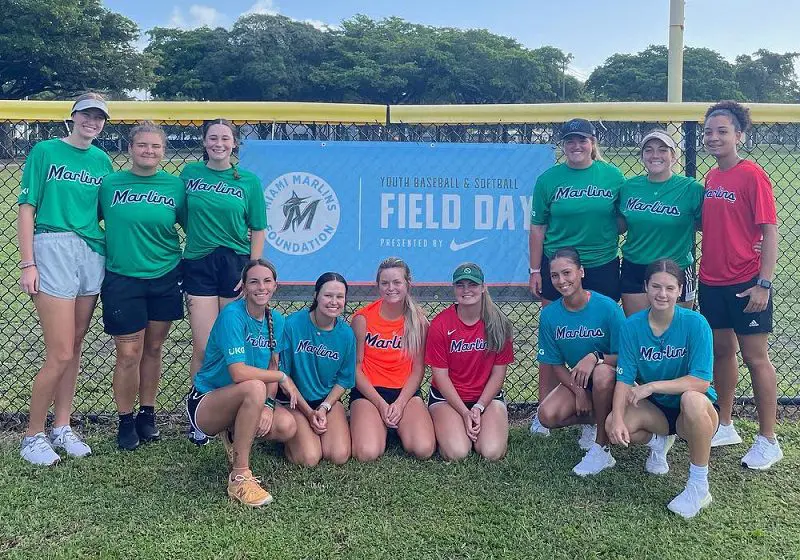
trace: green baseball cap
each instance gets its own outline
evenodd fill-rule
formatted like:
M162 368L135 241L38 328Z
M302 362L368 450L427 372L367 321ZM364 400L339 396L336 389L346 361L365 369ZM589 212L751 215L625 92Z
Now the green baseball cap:
M453 282L454 284L462 280L469 280L479 284L484 284L484 274L478 265L473 263L464 263L457 267L453 274Z

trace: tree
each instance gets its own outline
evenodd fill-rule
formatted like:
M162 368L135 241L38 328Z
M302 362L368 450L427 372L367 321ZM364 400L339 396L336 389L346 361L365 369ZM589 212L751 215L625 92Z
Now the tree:
M155 84L151 91L153 97L161 99L217 100L227 99L230 65L234 61L228 40L230 34L223 28L211 29L207 27L187 31L170 28L155 28L149 31L150 42L144 52L153 58L155 65Z
M791 103L800 101L800 87L794 66L795 60L800 57L800 53L794 52L788 52L784 54L775 53L764 49L759 49L754 53L754 57L747 55L741 55L736 58L735 73L739 88L747 100L756 102Z
M0 99L16 99L48 93L58 97L70 96L90 89L118 91L148 87L152 80L151 64L146 57L136 51L133 45L139 34L137 25L128 18L103 8L99 0L0 0Z
M586 83L586 88L597 100L608 101L667 101L667 76L668 48L658 45L652 45L642 52L634 54L616 54L610 57L590 75ZM733 66L722 58L720 54L709 49L687 47L684 51L684 86L683 97L685 101L709 101L725 98L742 98L735 79Z

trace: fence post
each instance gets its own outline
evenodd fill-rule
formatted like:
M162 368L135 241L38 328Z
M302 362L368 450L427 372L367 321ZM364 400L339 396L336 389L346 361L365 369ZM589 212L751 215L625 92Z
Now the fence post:
M696 179L697 167L697 122L687 121L683 123L684 133L685 155L685 175Z

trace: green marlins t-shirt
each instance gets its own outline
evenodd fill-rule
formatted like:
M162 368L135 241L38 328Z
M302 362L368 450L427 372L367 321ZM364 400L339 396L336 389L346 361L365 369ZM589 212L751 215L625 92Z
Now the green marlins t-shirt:
M151 279L163 276L178 266L181 258L181 247L175 223L184 224L186 215L186 196L183 183L179 178L161 170L151 176L140 176L126 170L114 173L105 177L100 188L99 203L100 214L105 223L106 241L106 267L109 271L126 276Z
M104 234L100 227L97 214L98 190L103 178L114 170L108 154L95 146L85 149L77 148L60 139L52 139L37 143L31 150L26 160L17 204L28 204L35 207L35 232L73 232L85 241L93 251L101 255L105 254Z
M544 253L549 259L559 248L572 247L578 251L584 266L593 267L605 264L618 256L618 239L616 217L616 204L624 176L617 167L602 161L594 161L589 168L577 170L562 164L552 167L539 176L534 189L531 216L531 225L547 225L544 240Z
M693 263L692 251L695 240L695 224L701 217L704 190L703 185L688 176L672 175L668 180L660 183L651 182L646 176L640 176L629 179L623 184L619 197L619 212L627 221L627 236L621 251L625 260L642 265L646 265L660 258L670 258L682 268L686 268Z
M184 167L180 176L184 183L187 195L188 214L187 223L187 236L184 257L188 259L199 259L209 254L219 247L227 247L239 254L250 255L250 248L248 230L258 231L266 229L266 209L260 182L256 175L236 166L240 178L235 179L233 168L223 171L210 170L203 162L192 162Z

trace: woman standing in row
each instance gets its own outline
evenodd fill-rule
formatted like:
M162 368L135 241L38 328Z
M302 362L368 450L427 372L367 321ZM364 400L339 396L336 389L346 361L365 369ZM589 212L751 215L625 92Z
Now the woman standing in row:
M677 161L677 145L672 137L664 129L654 129L645 135L640 145L640 157L648 174L631 178L624 183L620 192L618 208L622 224L621 231L628 231L622 250L621 281L622 301L625 314L629 316L647 307L648 301L644 286L645 270L649 264L660 258L667 258L677 263L684 275L683 290L679 298L679 304L690 309L694 302L696 291L696 278L694 262L695 229L701 218L703 201L703 186L692 178L673 173L673 167Z
M87 93L76 100L71 109L72 129L67 137L39 142L32 149L26 160L18 203L17 233L20 252L21 289L31 295L39 317L45 345L45 362L33 381L28 428L21 444L21 457L34 465L50 465L60 461L55 449L63 449L69 456L84 457L92 451L69 426L80 363L81 349L102 284L105 268L105 242L97 217L98 190L103 178L113 171L110 157L91 143L100 135L109 116L107 105L99 94ZM44 434L48 408L54 403L55 407L54 426L49 438Z
M703 141L708 152L716 159L717 166L707 174L702 223L703 227L702 256L700 267L700 309L712 327L714 339L714 382L720 397L720 426L712 442L713 446L739 444L742 440L732 423L732 409L739 376L736 352L738 347L751 376L759 422L759 433L741 463L750 469L765 470L784 457L775 435L777 407L777 383L776 372L768 354L768 334L772 332L773 310L772 284L777 260L778 242L777 215L772 185L765 171L755 162L741 158L737 150L751 124L749 110L734 101L723 101L712 106L706 111ZM759 253L755 246L760 240L763 244Z
M618 301L620 297L620 285L616 205L624 177L618 168L601 160L594 126L586 119L574 119L561 126L561 138L565 161L544 172L537 180L533 195L529 240L530 288L534 295L541 298L543 307L561 296L549 279L550 262L556 250L572 246L580 255L585 269L584 287ZM559 384L551 366L540 363L539 394L540 403ZM535 415L530 432L546 435L550 434ZM584 436L592 440L595 434L589 433ZM587 428L583 431L593 432Z
M252 173L234 165L232 155L236 145L236 130L233 124L224 119L216 119L205 124L203 138L204 162L189 163L182 170L181 177L186 187L188 212L187 223L192 225L188 228L183 263L184 285L192 335L192 356L190 370L192 376L199 369L204 357L206 343L212 326L221 309L238 297L241 288L240 273L246 261L262 257L267 216L259 178ZM205 443L206 439L203 434L195 433L193 438L196 443Z
M379 264L376 278L380 299L357 311L351 321L357 344L356 385L350 393L350 424L352 439L353 456L360 461L376 460L385 451L388 429L396 429L405 451L418 458L427 460L435 450L435 438L432 420L422 398L420 388L424 373L424 347L428 322L423 311L411 295L411 270L401 258L389 257Z
M119 415L117 443L121 449L133 450L142 442L157 440L160 435L155 423L155 408L162 363L162 347L173 321L182 319L184 315L180 270L181 250L176 224L185 227L186 197L183 181L159 168L165 150L166 136L162 129L149 120L131 129L129 143L131 169L110 174L104 178L99 195L100 218L104 221L106 237L106 273L102 286L103 320L105 332L113 336L116 348L116 358L113 381L114 395ZM134 419L133 409L137 395L139 399L139 411Z

